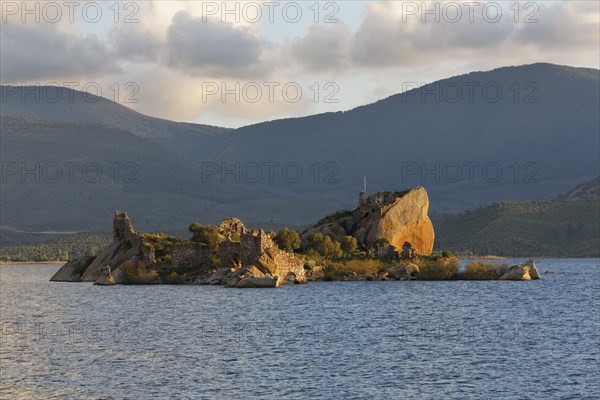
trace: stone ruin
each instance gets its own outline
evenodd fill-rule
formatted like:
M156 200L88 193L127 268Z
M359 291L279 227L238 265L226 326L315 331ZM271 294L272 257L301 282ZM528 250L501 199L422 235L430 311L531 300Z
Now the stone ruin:
M221 284L231 287L276 287L285 281L291 281L303 284L306 280L304 273L304 262L293 254L279 249L270 235L261 230L249 231L239 219L227 218L217 227L225 240L219 244L218 255L221 267L218 271L210 251L204 248L202 244L193 242L180 243L174 246L171 255L171 265L176 273L185 273L190 282L202 284ZM102 284L125 283L122 268L127 262L137 265L141 260L149 270L156 264L154 247L143 238L134 228L126 213L116 210L113 220L113 241L102 249L95 258L85 257L67 263L50 279L54 281L84 281Z
M155 255L153 246L149 244L145 243L144 239L134 228L126 212L116 211L113 220L113 242L129 242L134 250L136 254L140 255L146 265L151 265L155 263Z
M227 239L219 244L219 263L222 268L231 268L235 270L244 267L256 267L262 274L268 274L273 277L277 276L281 280L292 277L297 282L303 282L306 280L303 260L291 253L280 249L269 234L265 233L263 229L248 231L241 221L237 220L237 224L233 225L227 223L226 225L235 227L235 231L239 236L239 241ZM231 232L224 230L223 233L225 237L231 237ZM218 227L222 228L223 224Z
M201 243L191 242L187 242L185 243L179 243L173 247L172 260L171 262L173 267L178 270L188 270L194 268L203 267L208 268L212 265L212 261L210 251L204 248Z

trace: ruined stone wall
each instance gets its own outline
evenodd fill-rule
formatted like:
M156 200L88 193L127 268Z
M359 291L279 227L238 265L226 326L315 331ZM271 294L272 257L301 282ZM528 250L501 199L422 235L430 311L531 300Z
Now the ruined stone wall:
M287 273L291 272L298 278L305 278L304 261L292 253L287 252L277 248L275 252L274 260L278 267L277 269L282 276L280 277L285 278Z
M201 244L192 242L178 244L173 247L172 260L172 265L177 268L206 267L212 266L212 261L210 257L210 251L202 248Z
M305 278L304 262L293 254L282 250L277 246L271 237L262 230L256 230L242 234L239 242L234 242L227 240L221 243L219 247L219 255L221 267L246 266L256 261L267 253L271 256L276 268L272 270L273 274L279 276L283 279L290 271L299 279Z
M241 237L244 234L248 232L248 230L240 219L236 218L230 218L225 219L219 224L218 229L221 234L229 239L232 234L236 234Z
M242 234L239 242L234 242L227 239L219 244L219 258L221 267L233 267L239 264L245 265L259 257L262 252L261 239L259 236L255 236L251 233Z
M142 259L147 266L155 263L154 248L150 245L146 245L141 235L136 232L126 212L116 211L113 220L113 242L126 241L130 242L137 255L142 256Z

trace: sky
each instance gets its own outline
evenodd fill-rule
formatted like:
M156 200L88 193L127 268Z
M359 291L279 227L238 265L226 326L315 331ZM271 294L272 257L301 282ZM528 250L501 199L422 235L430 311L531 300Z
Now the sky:
M582 67L600 68L600 2L594 1L388 1L155 1L62 1L26 2L1 0L0 80L4 84L33 84L66 86L100 95L145 114L167 119L229 127L237 127L262 121L350 109L373 102L421 84L474 71L489 70L500 67L545 62Z

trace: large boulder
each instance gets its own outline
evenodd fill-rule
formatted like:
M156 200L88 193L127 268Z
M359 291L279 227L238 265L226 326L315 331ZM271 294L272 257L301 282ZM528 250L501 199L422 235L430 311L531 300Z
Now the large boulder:
M276 272L278 268L278 264L275 260L275 248L268 248L255 260L252 263L256 268L265 274L272 274Z
M92 263L93 259L92 257L82 257L74 261L70 261L65 264L51 277L50 281L78 282L81 281L83 274L90 264Z
M523 264L524 265L530 267L529 274L532 280L541 279L541 276L533 260L530 260Z
M235 268L219 268L213 275L209 277L206 283L212 285L217 285L222 284L225 279L235 272Z
M435 235L432 223L428 216L429 201L426 189L419 187L390 198L390 192L382 192L369 197L365 204L355 210L355 215L359 214L360 218L353 234L360 243L367 245L373 244L379 239L385 239L393 246L400 251L406 242L410 243L418 254L430 254L433 248Z
M343 236L348 235L354 236L360 244L368 248L375 249L381 248L381 243L387 242L398 252L402 251L403 245L409 243L417 254L430 255L434 244L434 228L428 216L429 200L426 190L421 186L405 192L379 192L366 198L362 198L358 207L351 211L335 213L325 218L325 223L317 222L302 234L302 247L306 247L310 235L319 232L339 241Z
M419 268L417 265L410 263L404 263L399 265L391 267L386 270L387 274L386 278L400 280L407 280L416 279L419 273Z

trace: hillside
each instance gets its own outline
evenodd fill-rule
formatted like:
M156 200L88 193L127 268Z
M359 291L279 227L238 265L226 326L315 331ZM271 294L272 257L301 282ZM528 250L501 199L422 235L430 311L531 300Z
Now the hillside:
M277 189L287 191L325 192L348 207L352 206L363 175L367 175L369 188L374 191L406 188L420 185L426 187L432 201L432 209L441 212L454 212L500 201L531 200L550 200L583 180L596 176L599 169L600 125L599 114L600 79L598 70L543 64L535 64L473 73L436 82L404 94L395 95L375 103L348 111L267 122L241 128L215 139L204 149L190 147L187 156L207 160L232 162L297 161L306 165L334 163L339 167L335 174L338 183L315 185L305 180L299 189L278 185ZM466 88L470 84L499 86L504 93L497 102L486 101L481 91L475 91L471 102ZM453 85L466 89L457 102L450 102L451 95L434 97ZM519 88L519 100L515 101L515 87Z
M53 121L66 121L87 124L99 124L109 127L127 131L137 136L156 139L165 139L183 137L190 141L201 138L208 138L228 131L228 129L204 125L174 122L141 114L111 100L88 93L63 87L45 86L0 86L0 94L2 101L2 114Z
M490 254L511 257L539 256L554 257L600 257L600 199L597 195L576 199L562 195L559 200L547 202L519 202L501 203L454 215L436 215L432 216L436 233L436 249L450 249L456 252L471 252L478 255ZM598 188L598 178L577 187Z
M191 221L216 222L229 215L240 215L250 221L260 220L265 214L264 210L270 210L271 218L281 220L290 216L280 204L287 204L302 213L315 206L310 203L275 195L266 195L250 185L232 187L214 178L204 180L198 165L151 141L124 131L100 125L65 122L53 122L1 115L0 138L2 145L0 149L4 177L0 194L0 212L3 229L26 231L110 231L108 222L115 209L126 209L137 218L141 229L155 231L175 226L187 226Z
M251 223L304 225L332 211L355 206L363 175L368 177L368 193L424 186L429 194L432 212L451 213L504 201L549 201L584 180L595 177L600 167L599 70L543 64L536 64L467 74L433 83L426 89L444 93L444 87L495 84L504 92L497 102L486 101L478 90L471 101L466 91L456 102L443 96L438 100L417 89L348 111L266 122L233 130L167 121L145 116L104 98L90 103L80 92L65 90L59 102L36 101L32 96L11 95L15 88L2 87L2 163L46 166L50 163L100 163L104 172L104 178L93 184L84 180L20 184L17 174L2 184L2 226L21 231L104 230L107 217L116 209L128 210L144 230L166 230L192 221L213 222L234 214ZM135 163L137 182L122 182L129 163ZM116 164L120 169L118 183L111 179ZM205 173L207 165L218 170L212 174ZM286 174L281 170L287 165L294 167ZM269 165L276 165L273 177Z

